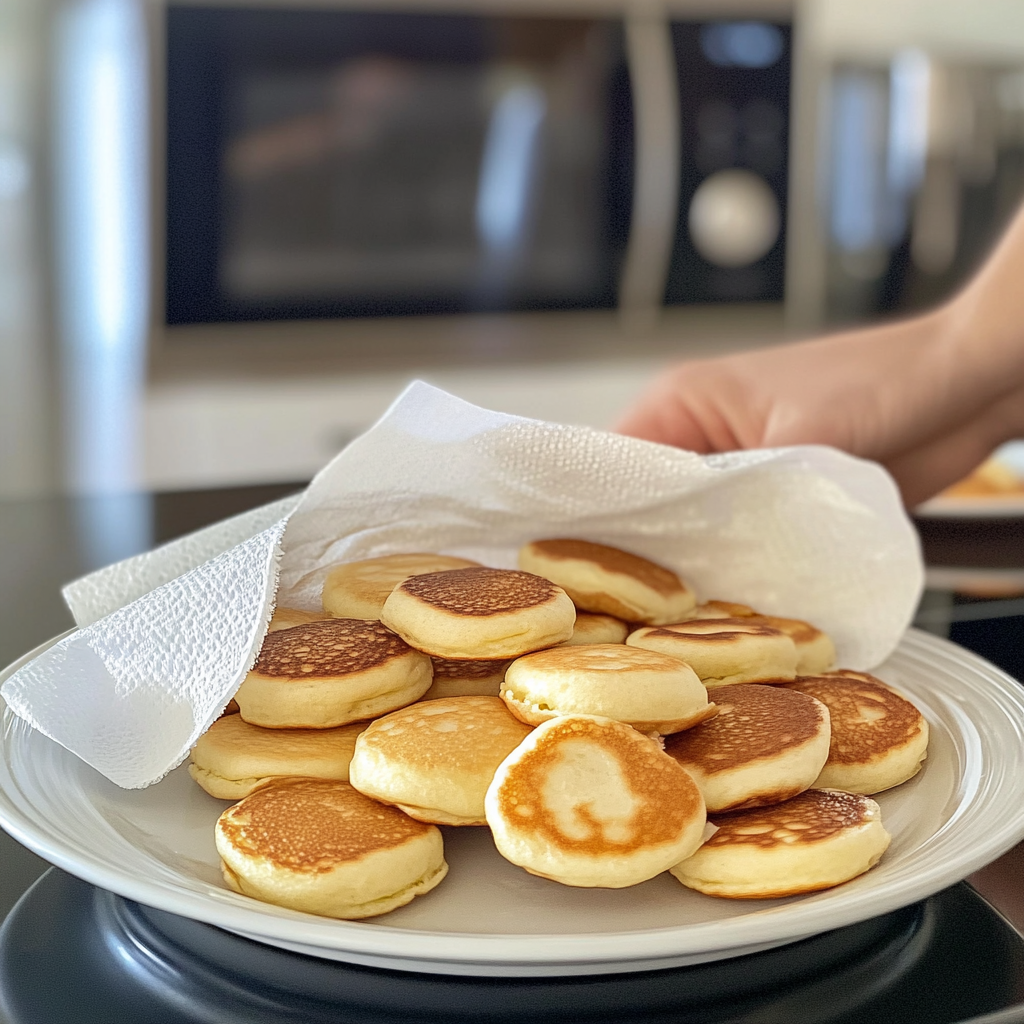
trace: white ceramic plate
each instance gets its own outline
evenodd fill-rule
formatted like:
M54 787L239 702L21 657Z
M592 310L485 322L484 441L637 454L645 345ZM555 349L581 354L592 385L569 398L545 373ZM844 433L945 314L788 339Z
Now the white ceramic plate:
M970 496L947 496L940 494L914 509L915 515L933 518L971 518L1024 517L1024 440L1014 440L1001 445L990 457L989 462L998 463L1000 470L1004 473L1008 471L1015 476L1020 486L1016 492Z
M204 794L180 767L158 785L142 791L123 791L4 709L0 794L0 822L15 837L43 857L83 879L145 904L209 923L269 944L327 958L396 969L474 975L563 975L641 970L720 959L778 945L894 910L944 888L997 857L1024 835L1024 687L972 654L928 634L910 632L878 674L910 695L932 725L930 755L918 777L879 798L893 841L881 863L869 873L836 889L806 897L771 901L726 901L688 891L666 873L639 886L618 890L575 889L531 876L499 858L484 828L445 829L449 876L435 891L392 913L363 923L334 921L262 904L227 890L221 883L212 825L226 804Z
M1013 518L1024 517L1024 495L1009 494L1003 495L968 497L935 497L914 508L914 515L927 518L981 519L998 518Z

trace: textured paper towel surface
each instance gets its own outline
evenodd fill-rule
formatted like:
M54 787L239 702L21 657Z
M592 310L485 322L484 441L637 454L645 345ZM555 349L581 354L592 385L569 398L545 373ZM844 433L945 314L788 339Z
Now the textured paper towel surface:
M271 614L279 545L286 521L281 521L87 627L65 638L18 671L3 685L3 697L14 711L121 786L135 789L155 782L181 761L191 746L219 715L258 653Z
M278 523L292 512L302 495L294 495L216 523L144 553L119 562L74 581L63 588L62 593L78 626L87 626L235 546Z
M69 599L83 623L112 610L120 598L133 601L58 644L9 679L2 692L14 710L124 787L146 786L174 767L231 696L256 656L273 604L277 575L276 544L283 546L278 602L315 609L330 564L400 551L429 550L465 555L494 566L513 567L520 544L544 536L573 536L621 546L674 568L696 587L700 597L739 600L766 612L809 619L835 637L841 665L868 669L888 656L911 619L924 580L917 539L891 479L879 467L828 448L805 447L707 457L585 428L555 425L482 410L420 382L410 387L374 428L355 441L318 475L290 514L287 502L270 506L90 576L70 587ZM230 543L238 543L208 563L195 561Z

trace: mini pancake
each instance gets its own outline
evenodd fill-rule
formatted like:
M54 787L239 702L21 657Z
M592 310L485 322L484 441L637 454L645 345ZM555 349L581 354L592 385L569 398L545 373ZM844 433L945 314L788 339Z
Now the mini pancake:
M432 671L430 659L414 649L376 620L327 619L267 634L256 663L235 694L243 720L267 728L330 728L378 716L418 700L430 686Z
M697 605L688 616L693 619L702 618L741 618L758 614L754 609L747 605L726 601L712 600Z
M663 623L679 621L695 606L696 599L693 591L676 573L644 558L610 546L577 539L552 539L530 542L519 551L519 565L523 569L549 579L564 589L579 609L613 616L628 622Z
M434 888L448 873L439 829L416 821L394 808L375 802L341 781L302 778L273 780L223 813L216 824L215 839L227 885L237 892L268 903L333 918L356 919L383 914Z
M835 663L836 652L832 639L824 632L806 621L762 614L745 605L720 601L710 601L694 609L692 618L732 618L747 619L780 630L790 636L797 648L798 658L796 669L797 674L806 675L816 674L827 670Z
M778 898L806 893L835 886L865 872L877 863L888 846L891 838L882 825L879 805L866 796L830 790L809 790L783 803L711 818L717 830L694 855L673 867L670 872L684 885L710 895L731 898Z
M694 670L706 687L710 688L733 684L794 679L798 655L792 639L780 630L739 618L691 620L663 627L644 627L627 636L626 645L663 653L683 660Z
M620 620L608 615L577 611L573 634L564 644L569 645L623 644L629 631L628 625Z
M340 564L331 570L325 579L322 594L322 601L325 612L335 617L373 619L378 619L385 600L395 587L413 575L475 566L479 564L467 559L431 553L405 553Z
M315 621L321 621L328 617L325 612L311 612L298 609L276 606L267 631L274 631L285 629Z
M190 775L209 794L220 799L240 800L272 777L308 777L348 781L349 767L357 737L364 727L361 723L331 729L266 729L247 723L238 714L217 720L197 742L191 751Z
M417 820L450 825L485 825L484 796L499 765L532 730L512 716L499 698L466 696L420 702L372 722L357 742L351 768L351 783L367 796L396 806Z
M795 692L772 686L741 684L721 688L716 695L718 714L710 720L666 739L665 750L693 776L703 794L709 811L721 811L775 804L795 796L814 785L829 754L829 714L825 705L803 693L794 701Z
M709 704L707 691L693 671L678 659L660 653L620 645L562 646L530 654L514 661L507 671L500 695L515 716L528 724L535 725L561 715L576 714L594 715L621 721L643 732L672 733L694 726L715 714L715 705Z
M425 700L462 696L499 696L505 672L511 663L510 659L486 660L461 660L433 658L433 682L421 700Z
M573 886L619 888L648 880L688 856L701 844L705 823L704 802L692 778L651 739L618 722L594 716L572 715L545 722L530 734L499 767L485 799L486 816L500 854L531 873Z
M837 677L857 679L865 681L873 681L877 678L867 673L846 669L836 669L821 675L828 677Z
M757 615L754 620L782 631L790 636L797 648L798 658L796 670L798 675L819 673L827 670L835 664L836 652L833 641L826 633L806 621L775 616Z
M456 659L487 659L512 658L571 638L576 609L564 591L547 580L530 573L479 567L417 575L407 580L388 595L380 619L415 648L437 657Z
M799 678L780 687L812 696L829 708L832 726L829 756L814 785L818 788L829 788L864 794L878 793L907 781L918 773L927 754L929 730L927 721L915 706L876 678L865 674L852 673Z

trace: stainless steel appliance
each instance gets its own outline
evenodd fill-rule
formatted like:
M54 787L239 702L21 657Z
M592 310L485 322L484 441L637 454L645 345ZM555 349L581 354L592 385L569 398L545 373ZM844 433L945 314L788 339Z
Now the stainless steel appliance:
M153 252L165 299L155 303L173 344L175 326L225 322L540 310L589 310L712 301L781 300L783 294L791 35L789 26L765 19L634 15L624 8L582 14L566 5L548 5L543 15L492 8L460 12L396 10L382 4L306 9L283 5L228 8L169 4L161 48L167 91L153 106L157 131L165 130L165 243Z

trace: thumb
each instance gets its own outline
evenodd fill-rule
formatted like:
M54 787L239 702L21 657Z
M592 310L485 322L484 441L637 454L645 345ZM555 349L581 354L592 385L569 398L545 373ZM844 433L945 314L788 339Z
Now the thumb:
M686 403L675 391L656 384L644 394L618 418L612 427L613 431L629 436L682 448L704 454L719 450Z

